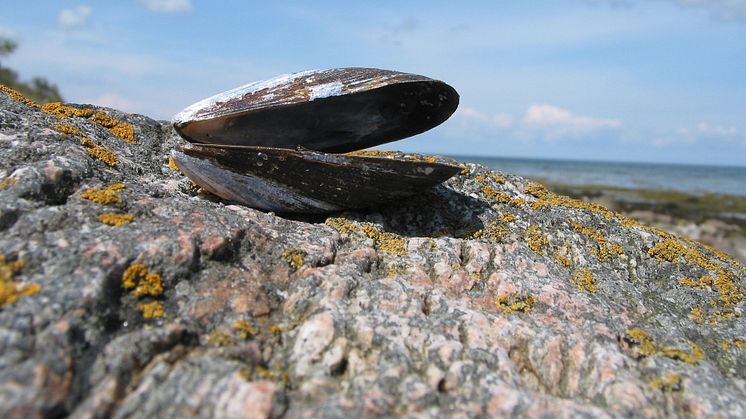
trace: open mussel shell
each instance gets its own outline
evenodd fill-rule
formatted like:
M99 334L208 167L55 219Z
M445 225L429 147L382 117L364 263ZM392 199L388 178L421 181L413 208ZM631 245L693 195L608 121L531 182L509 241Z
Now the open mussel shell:
M224 199L259 209L285 213L323 213L358 208L363 208L407 197L442 182L460 171L461 167L435 162L352 155L330 154L312 151L262 147L193 145L172 152L172 157L181 171L204 189Z
M459 99L457 92L444 82L417 75L370 68L343 68L329 70L300 72L246 85L214 96L194 104L172 118L174 127L181 136L193 143L221 144L286 148L294 149L299 146L312 150L340 153L357 150L408 137L428 130L444 122L457 108Z

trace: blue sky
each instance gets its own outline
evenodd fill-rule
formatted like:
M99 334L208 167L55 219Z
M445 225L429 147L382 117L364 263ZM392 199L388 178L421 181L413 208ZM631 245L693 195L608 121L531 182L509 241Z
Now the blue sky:
M418 73L447 81L461 93L461 107L449 121L430 132L386 147L428 153L520 157L714 164L746 166L746 0L608 0L446 1L222 1L176 0L86 1L46 0L21 2L1 0L0 34L19 41L19 50L2 62L27 77L43 76L58 84L67 101L106 105L164 120L197 100L245 83L295 71L350 66L378 67Z

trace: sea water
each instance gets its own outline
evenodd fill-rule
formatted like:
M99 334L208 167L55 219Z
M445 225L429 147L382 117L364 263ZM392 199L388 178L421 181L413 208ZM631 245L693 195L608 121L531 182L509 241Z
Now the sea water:
M501 171L522 176L551 184L582 186L590 185L604 187L676 191L692 194L716 193L746 196L746 167L709 166L669 164L633 163L509 158L478 157L471 156L450 156L461 161L476 163Z

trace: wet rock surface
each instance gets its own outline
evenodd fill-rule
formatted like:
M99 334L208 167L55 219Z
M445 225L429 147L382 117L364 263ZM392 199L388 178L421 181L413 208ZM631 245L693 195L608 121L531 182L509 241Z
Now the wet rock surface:
M411 200L362 211L318 217L280 216L226 203L195 190L187 179L169 165L169 151L182 142L168 124L110 109L33 107L0 91L0 417L180 417L189 416L220 417L479 416L538 415L746 417L746 322L743 317L745 269L718 251L644 225L599 206L565 198L518 177L470 165L445 184Z

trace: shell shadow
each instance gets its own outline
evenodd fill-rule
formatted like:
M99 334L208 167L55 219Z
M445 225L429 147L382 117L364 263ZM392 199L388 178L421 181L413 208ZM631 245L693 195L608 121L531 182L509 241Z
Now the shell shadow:
M277 214L283 218L310 223L323 223L328 217L343 216L349 220L380 224L384 231L407 237L441 237L462 238L485 227L481 216L491 210L490 204L484 201L456 191L442 184L433 187L407 199L380 205L366 210L357 210L321 215L297 214Z

